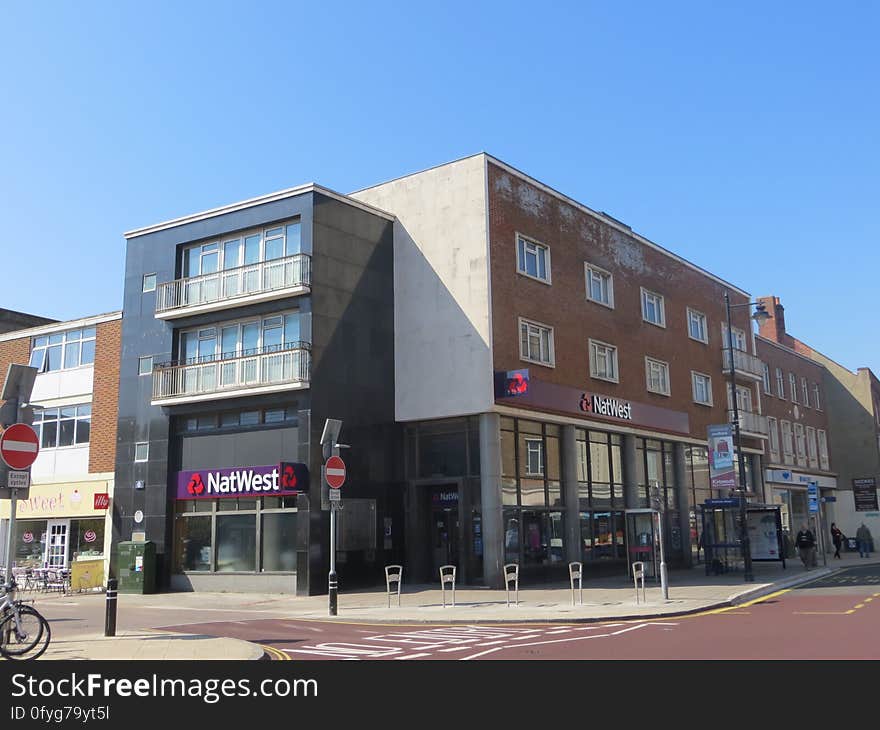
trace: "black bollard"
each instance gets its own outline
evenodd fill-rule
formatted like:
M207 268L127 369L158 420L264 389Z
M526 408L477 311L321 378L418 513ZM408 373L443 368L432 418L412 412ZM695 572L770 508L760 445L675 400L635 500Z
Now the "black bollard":
M117 600L117 579L112 577L107 580L106 599L105 628L104 636L115 636L116 630Z
M332 617L337 615L338 589L337 572L333 571L329 575L328 595L329 597L329 613Z

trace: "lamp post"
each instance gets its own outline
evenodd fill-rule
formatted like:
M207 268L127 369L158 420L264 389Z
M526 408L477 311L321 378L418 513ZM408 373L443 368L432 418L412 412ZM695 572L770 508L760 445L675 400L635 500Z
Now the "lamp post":
M745 457L742 449L735 376L735 364L731 317L731 308L756 306L756 310L752 317L760 325L772 316L767 312L763 303L759 302L749 302L731 305L728 291L724 291L724 298L726 307L730 385L733 410L734 440L739 468L740 499L739 503L741 526L741 545L743 556L745 582L754 582L750 549L750 543L746 518L746 494Z

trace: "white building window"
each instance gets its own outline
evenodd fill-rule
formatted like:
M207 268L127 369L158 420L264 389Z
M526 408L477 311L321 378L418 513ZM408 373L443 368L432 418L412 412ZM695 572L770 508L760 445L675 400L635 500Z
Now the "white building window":
M772 417L768 417L769 443L770 458L772 462L779 462L779 439L777 419Z
M752 392L750 388L746 386L736 386L737 409L742 412L753 412L752 402ZM727 383L728 407L729 411L733 409L731 384Z
M809 407L810 403L808 383L806 378L802 376L801 380L803 403L804 407Z
M595 266L590 263L585 264L586 288L586 295L588 300L601 304L610 308L614 308L613 279L611 273Z
M282 258L302 253L301 223L296 219L268 227L244 231L228 235L228 237L194 245L184 249L182 253L181 270L184 278L195 277Z
M814 427L808 426L807 425L806 430L808 457L808 464L810 468L818 468L818 455L817 446L816 431Z
M644 321L648 322L661 327L665 327L665 308L663 296L645 289L641 288L642 315Z
M618 372L618 363L617 348L612 345L594 340L590 340L590 373L592 377L619 383Z
M543 443L541 439L529 439L525 439L526 453L526 473L530 476L543 476L544 472Z
M818 443L819 463L822 470L829 471L829 460L827 438L827 433L823 430L818 430L817 433Z
M798 402L797 393L797 384L796 377L794 373L789 373L789 380L790 396L791 402L796 403Z
M800 466L806 466L807 462L806 447L806 442L803 423L795 423L794 426L795 440L797 463Z
M690 338L704 343L708 343L708 332L706 316L702 313L687 307L688 329L688 333Z
M75 368L94 363L96 336L96 327L89 327L34 337L32 341L32 347L29 365L36 368L41 373Z
M156 273L150 273L143 276L142 288L142 292L145 293L155 291L156 287L157 279Z
M790 465L794 460L794 454L791 423L785 419L780 421L782 439L782 443L784 462Z
M153 357L151 356L138 357L138 375L148 375L152 373L153 367Z
M521 342L521 359L526 361L549 366L554 366L553 328L520 318L519 318Z
M550 264L550 252L548 247L518 234L517 239L517 269L519 273L546 283L551 283Z
M713 404L712 393L711 380L710 376L700 373L692 371L692 378L693 400L697 403L710 406Z
M813 387L814 402L814 406L817 410L822 411L821 405L819 387L817 382Z
M777 390L778 397L784 399L785 397L784 381L784 377L782 369L777 367L775 371L776 372Z
M135 443L134 460L136 462L144 462L148 461L149 446L149 442L139 442Z
M90 440L91 412L91 404L85 404L53 408L35 408L34 413L33 428L37 433L41 449L53 449L88 444Z
M765 394L772 395L771 382L770 369L767 363L763 363L763 388Z
M645 357L647 389L651 392L668 396L670 392L668 363L650 358L651 357Z
M732 333L733 347L734 349L746 352L748 351L746 333L742 330L736 327L732 327ZM726 323L722 323L722 334L723 340L722 345L725 349L729 347L728 330Z

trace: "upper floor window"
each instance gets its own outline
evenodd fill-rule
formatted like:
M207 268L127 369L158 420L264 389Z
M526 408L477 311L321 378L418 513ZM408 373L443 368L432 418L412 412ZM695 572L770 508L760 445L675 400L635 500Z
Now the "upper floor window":
M774 462L779 460L779 437L777 423L777 419L773 417L768 417L769 444L769 448L771 459Z
M35 409L34 414L33 426L39 437L41 448L49 449L89 444L90 436L91 404L84 404L57 408Z
M819 385L816 383L813 387L814 403L814 407L818 410L822 410L821 406L819 389Z
M668 396L670 394L669 373L669 368L668 363L650 358L646 356L646 378L648 391Z
M706 317L703 313L687 308L688 324L688 333L690 338L704 343L708 343L708 331Z
M797 462L798 465L803 466L807 466L806 443L804 428L803 424L799 423L794 423L795 442Z
M602 304L611 308L614 308L613 285L612 274L591 264L585 264L587 298L592 301Z
M518 234L517 239L518 254L517 263L518 272L549 284L551 280L550 269L550 252L548 247Z
M777 367L775 371L776 375L777 387L777 393L780 398L785 398L784 377L782 369Z
M641 292L642 312L643 320L661 327L665 327L665 314L664 297L656 293L641 288Z
M808 462L809 468L818 468L818 457L816 433L815 427L807 426L806 431Z
M182 252L182 277L188 278L249 265L295 255L302 252L301 229L300 220L295 220L265 228L228 235L212 241L187 247Z
M287 312L253 319L182 331L180 336L179 359L190 363L211 361L217 359L230 359L242 356L290 349L302 340L300 314L296 312Z
M784 463L793 463L794 457L791 422L786 420L781 420L780 425L782 438L783 456Z
M809 407L810 401L809 394L809 390L807 380L804 376L801 380L803 403L806 407Z
M766 363L762 363L763 367L763 388L765 394L772 395L771 385L771 381L769 365Z
M157 273L149 273L148 274L144 274L142 282L142 292L144 293L151 292L156 290L157 280Z
M791 402L796 403L798 402L797 393L797 384L796 377L794 373L789 373L789 378L790 396Z
M740 411L753 412L753 405L751 388L737 385L736 389L737 409ZM728 404L728 408L732 410L733 406L732 395L732 391L729 382L727 386Z
M589 343L590 349L590 373L592 377L614 382L618 382L618 366L617 347L608 344L590 339Z
M707 375L692 371L692 380L693 398L694 402L705 405L712 405L712 399L711 378Z
M41 373L75 368L80 366L94 363L96 330L95 326L63 332L33 337L31 355L29 364Z
M819 460L821 470L829 470L829 461L828 452L827 435L824 430L817 430Z
M732 341L734 349L746 352L748 352L746 332L736 327L731 328ZM722 335L723 339L722 348L729 348L730 344L727 325L722 322Z
M553 328L520 318L521 359L539 364L550 366L554 366Z

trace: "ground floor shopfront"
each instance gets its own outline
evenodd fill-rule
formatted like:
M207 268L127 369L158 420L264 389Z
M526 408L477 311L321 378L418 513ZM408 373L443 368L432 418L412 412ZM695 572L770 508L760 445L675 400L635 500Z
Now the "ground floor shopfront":
M832 476L783 468L767 468L765 472L765 481L770 503L779 505L787 558L795 558L797 553L794 543L794 538L803 525L807 525L821 543L820 547L833 552L833 546L830 540L830 523L836 520L835 513L837 494L837 479ZM819 497L818 512L810 512L808 488L811 481L816 483Z
M35 484L30 487L28 498L17 500L15 530L13 537L14 565L20 568L43 568L65 570L79 568L88 563L87 578L78 579L77 583L84 581L90 585L71 584L73 588L102 586L108 569L111 546L110 506L113 495L113 480L104 478L81 481ZM4 500L0 504L0 516L4 523L4 535L9 527L9 502Z
M654 576L659 555L659 523L650 505L649 490L656 485L664 505L662 528L666 560L670 566L688 565L698 557L699 526L696 505L720 494L710 489L707 446L676 438L670 433L638 433L601 422L572 422L555 414L500 411L477 416L406 424L405 430L406 476L406 563L411 580L436 582L441 564L457 565L459 582L502 587L503 564L517 563L524 583L567 579L569 562L582 562L588 575L627 574L633 561L645 561L649 574ZM759 454L748 453L745 460L748 490L754 499L761 493Z

